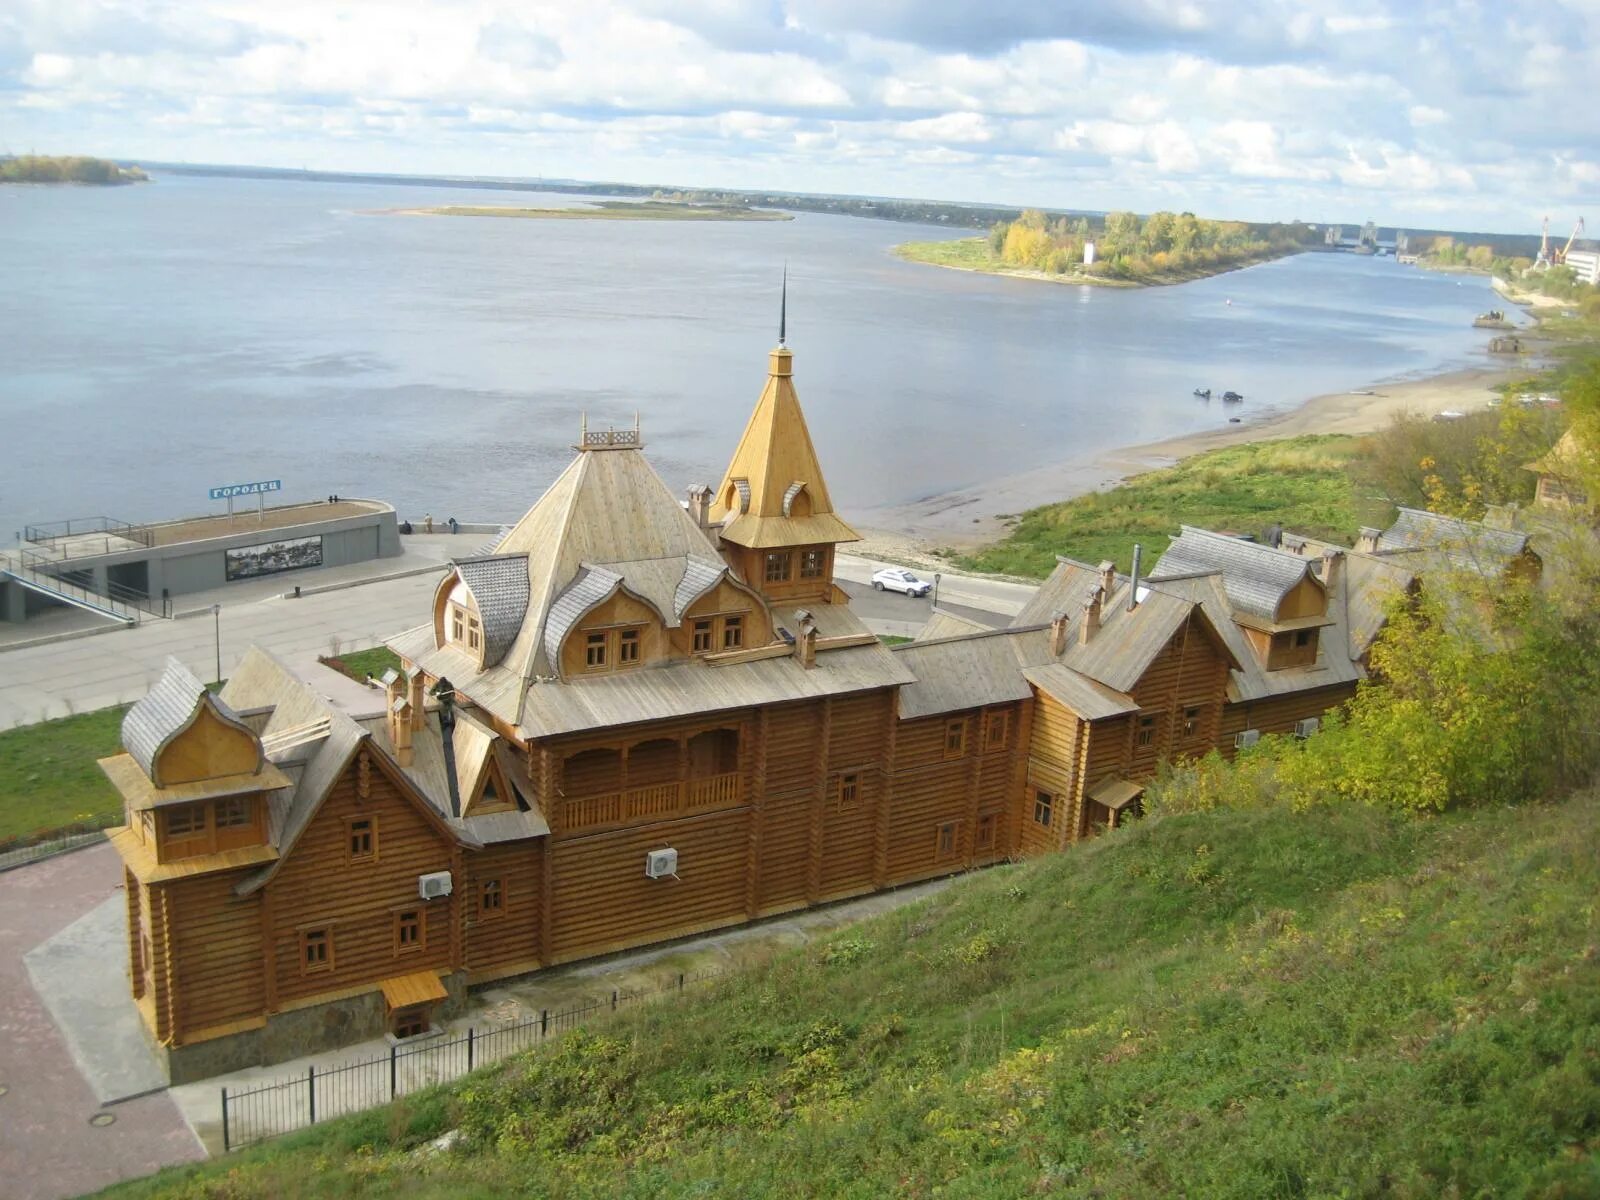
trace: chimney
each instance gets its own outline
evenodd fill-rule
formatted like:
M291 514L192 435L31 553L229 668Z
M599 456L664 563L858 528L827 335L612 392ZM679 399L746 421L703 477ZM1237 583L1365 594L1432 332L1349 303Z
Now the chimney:
M1099 630L1101 626L1104 604L1106 594L1102 586L1096 585L1087 594L1083 608L1083 617L1079 629L1079 645L1087 645Z
M389 709L389 733L394 747L396 760L401 767L410 767L414 761L413 738L413 725L411 717L411 705L407 696L401 694L391 702Z
M1330 548L1322 550L1320 578L1324 586L1330 594L1334 592L1338 584L1344 556L1342 552L1336 549Z
M815 667L817 631L813 616L807 609L796 610L797 631L796 650L803 668L808 670Z
M1142 548L1141 544L1135 544L1133 549L1131 573L1127 607L1130 612L1137 608L1142 559Z
M691 485L687 491L687 512L696 525L703 530L708 528L711 490L706 484Z
M1100 579L1100 587L1102 599L1107 599L1113 594L1116 584L1116 572L1114 563L1108 559L1099 563L1098 572Z
M1381 531L1371 527L1361 527L1358 534L1354 549L1358 552L1368 554L1375 554L1378 550L1378 540L1381 535Z
M441 742L450 807L450 816L458 819L461 815L461 809L453 737L455 725L454 704L456 698L453 686L447 678L441 676L431 690L440 703L439 711Z
M420 669L414 669L407 677L407 696L410 707L411 727L413 731L421 730L424 724L425 716L424 675Z
M1067 640L1068 613L1062 612L1056 612L1052 616L1049 626L1049 651L1052 657L1058 657L1065 651Z

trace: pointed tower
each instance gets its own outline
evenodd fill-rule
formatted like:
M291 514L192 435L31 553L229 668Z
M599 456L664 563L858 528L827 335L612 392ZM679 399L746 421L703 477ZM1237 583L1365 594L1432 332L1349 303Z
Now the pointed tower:
M831 601L834 550L838 543L860 540L857 532L835 515L792 380L792 352L787 348L780 324L780 344L770 354L768 380L712 502L711 521L720 521L723 554L738 574L775 604L802 600L824 604Z

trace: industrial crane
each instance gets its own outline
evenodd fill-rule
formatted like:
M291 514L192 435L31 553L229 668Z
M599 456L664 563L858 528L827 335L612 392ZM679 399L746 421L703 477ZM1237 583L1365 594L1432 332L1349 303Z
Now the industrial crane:
M1545 216L1542 221L1541 232L1541 244L1534 264L1536 268L1547 268L1551 262L1549 248L1549 217Z
M1580 216L1577 221L1572 232L1564 246L1554 255L1553 260L1556 265L1561 265L1565 263L1568 254L1575 240L1585 232L1585 226L1584 219Z

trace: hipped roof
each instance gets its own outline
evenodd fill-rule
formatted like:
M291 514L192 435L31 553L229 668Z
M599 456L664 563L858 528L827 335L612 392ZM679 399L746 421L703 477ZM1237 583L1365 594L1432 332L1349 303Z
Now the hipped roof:
M713 498L712 520L723 522L722 538L742 546L761 549L859 540L859 535L834 513L827 488L792 381L792 352L781 346L771 353L768 380L734 453L728 469ZM798 483L810 501L810 515L800 517L787 515L784 502ZM727 504L729 490L740 479L748 485L735 491L738 498L731 510Z

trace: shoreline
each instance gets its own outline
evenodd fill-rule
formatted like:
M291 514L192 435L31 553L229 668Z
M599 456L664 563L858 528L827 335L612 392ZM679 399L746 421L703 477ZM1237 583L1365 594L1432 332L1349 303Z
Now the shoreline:
M891 247L890 254L904 262L1001 278L1013 278L1059 285L1133 289L1177 286L1220 276L1307 252L1299 249L1270 254L1227 265L1214 270L1195 270L1190 272L1139 279L1119 279L1083 273L1079 270L1059 275L1033 269L1017 268L996 268L937 261L905 253L905 248L929 243L907 242ZM951 239L952 242L983 239Z
M1334 392L1312 397L1289 411L1263 415L1257 419L1132 446L1110 448L1073 457L1030 470L975 483L907 503L864 510L857 524L864 538L852 552L874 557L901 557L938 567L941 561L931 556L933 548L968 550L1003 538L1009 528L1001 518L1108 488L1135 475L1169 466L1196 454L1235 445L1312 434L1366 434L1376 432L1402 412L1430 416L1446 410L1471 411L1484 408L1496 395L1492 387L1528 373L1532 365L1456 368L1419 379L1377 383L1356 392Z

